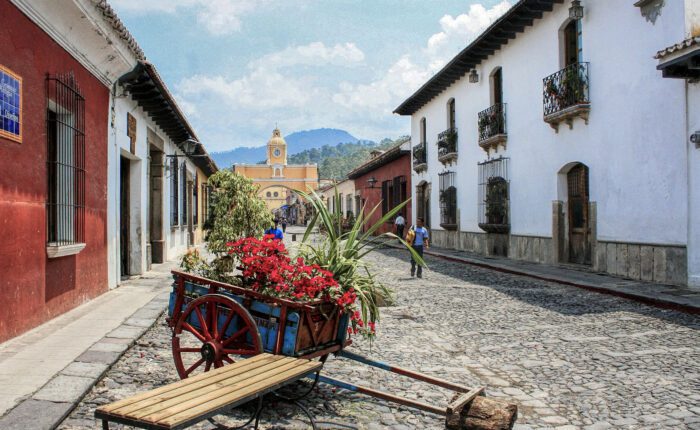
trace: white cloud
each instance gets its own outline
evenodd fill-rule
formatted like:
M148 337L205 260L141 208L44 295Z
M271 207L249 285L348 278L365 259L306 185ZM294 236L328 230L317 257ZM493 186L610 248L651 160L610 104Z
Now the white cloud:
M326 44L319 42L296 46L262 56L249 62L243 76L207 75L191 76L174 87L179 99L186 103L184 108L196 116L200 135L206 136L210 151L226 150L236 146L263 145L273 124L277 121L284 132L320 127L335 127L344 128L359 137L377 139L388 136L397 136L406 132L406 120L390 114L394 108L423 84L448 61L496 19L510 8L510 2L505 0L489 9L478 4L472 5L467 13L456 16L446 15L439 20L440 31L431 36L417 54L398 53L397 58L387 69L374 71L377 78L359 82L350 78L338 83L329 78L338 67L365 66L365 54L353 43Z
M112 4L120 11L146 14L151 13L174 13L181 9L190 9L195 11L197 23L207 29L210 34L219 36L233 33L239 31L241 27L241 17L272 0L145 0L112 0Z
M498 18L511 8L511 4L509 0L504 0L487 10L482 4L475 4L471 5L468 13L459 15L455 17L451 15L444 15L440 20L441 31L432 35L429 39L425 51L431 62L430 66L431 70L436 70L442 67L451 58L455 55Z
M289 47L282 51L266 55L252 62L249 66L251 68L258 68L277 69L301 65L310 66L332 65L347 66L355 65L363 62L365 58L364 53L353 43L337 44L331 47L327 47L323 42L314 42L307 45Z

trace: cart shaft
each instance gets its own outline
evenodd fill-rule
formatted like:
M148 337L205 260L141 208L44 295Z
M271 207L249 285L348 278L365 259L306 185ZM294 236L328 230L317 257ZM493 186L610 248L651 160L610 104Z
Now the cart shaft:
M344 381L320 375L319 378L319 382L327 383L328 384L351 391L365 394L377 398L412 407L440 415L445 416L447 415L447 409L410 399L397 396L381 391L357 385Z
M445 388L458 392L465 393L469 392L473 389L464 386L417 372L370 359L355 353L345 350L341 350L338 355L364 364L394 373L406 376L413 379L422 381Z

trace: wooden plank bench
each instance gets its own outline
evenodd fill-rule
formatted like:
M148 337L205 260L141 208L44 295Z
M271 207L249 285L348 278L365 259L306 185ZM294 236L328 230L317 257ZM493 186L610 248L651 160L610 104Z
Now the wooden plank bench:
M95 417L102 420L103 429L109 429L109 421L146 429L182 429L255 399L320 370L324 363L321 362L264 353L220 368L100 407L95 412Z

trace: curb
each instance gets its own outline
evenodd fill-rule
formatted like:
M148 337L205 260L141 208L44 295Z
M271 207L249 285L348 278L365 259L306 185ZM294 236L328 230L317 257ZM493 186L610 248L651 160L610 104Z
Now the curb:
M509 274L523 276L531 278L579 288L598 293L610 295L631 300L663 309L673 310L695 315L700 315L700 307L688 304L678 303L670 300L666 300L641 294L637 294L627 291L622 291L598 285L594 285L586 282L576 281L553 275L548 275L525 270L519 270L494 263L490 264L479 260L453 256L429 250L426 250L424 254L450 261L465 264ZM399 245L387 243L382 245L396 249L404 249Z
M164 292L157 295L142 307L137 310L120 325L91 346L33 394L0 417L0 428L4 430L26 430L28 422L32 422L33 428L53 430L60 425L113 365L153 326L165 311L168 299L168 293Z

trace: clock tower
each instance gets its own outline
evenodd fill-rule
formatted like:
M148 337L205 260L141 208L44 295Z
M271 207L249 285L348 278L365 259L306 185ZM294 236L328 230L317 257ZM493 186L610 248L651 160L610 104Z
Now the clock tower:
M271 137L267 144L267 165L283 166L287 166L287 145L278 128L275 128Z

